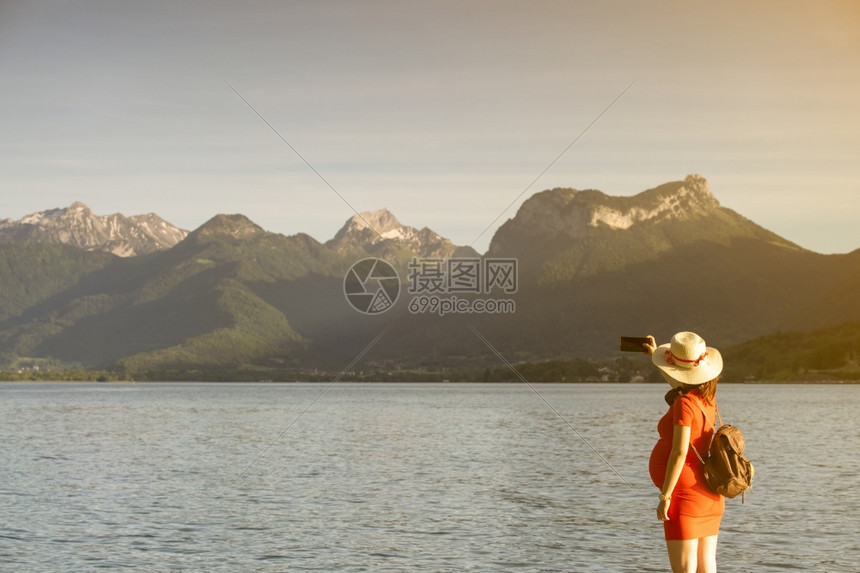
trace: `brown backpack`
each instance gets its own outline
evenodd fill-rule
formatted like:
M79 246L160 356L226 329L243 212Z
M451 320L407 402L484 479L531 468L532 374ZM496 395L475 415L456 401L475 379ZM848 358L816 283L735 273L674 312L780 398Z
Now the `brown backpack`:
M703 459L695 447L691 446L699 459L703 463L705 480L710 489L715 493L731 498L741 495L743 504L745 500L745 493L751 490L754 473L753 465L743 454L745 446L745 439L740 429L735 426L723 424L721 418L719 429L711 423L715 430L709 450L707 459ZM700 407L705 415L705 419L709 421L700 402Z

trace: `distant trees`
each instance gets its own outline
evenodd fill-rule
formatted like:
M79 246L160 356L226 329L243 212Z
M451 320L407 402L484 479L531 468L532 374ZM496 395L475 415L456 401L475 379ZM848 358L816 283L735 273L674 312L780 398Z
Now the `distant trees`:
M860 367L857 362L860 355L860 322L842 324L809 332L779 333L763 337L728 349L723 353L726 361L726 372L724 376L736 381L750 380L788 380L793 378L828 377L850 380L860 379Z

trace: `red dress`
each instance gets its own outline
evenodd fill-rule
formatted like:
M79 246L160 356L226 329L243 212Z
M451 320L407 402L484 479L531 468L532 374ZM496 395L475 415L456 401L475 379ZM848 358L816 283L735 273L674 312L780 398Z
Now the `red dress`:
M665 539L670 540L686 540L717 535L725 506L724 496L711 492L704 480L702 464L691 447L688 452L681 474L673 491L668 511L669 520L664 522ZM672 447L674 425L690 426L691 430L691 443L702 455L707 452L714 430L710 422L705 420L700 404L704 407L709 420L714 421L715 407L706 403L695 390L678 397L657 425L659 440L652 451L649 462L649 471L652 481L658 488L662 488L665 478L668 460Z

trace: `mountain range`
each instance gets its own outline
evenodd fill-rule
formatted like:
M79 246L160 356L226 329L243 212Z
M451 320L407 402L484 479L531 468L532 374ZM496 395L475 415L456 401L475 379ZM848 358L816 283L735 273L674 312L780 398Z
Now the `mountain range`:
M499 367L499 354L510 362L617 356L617 336L652 334L665 341L677 330L695 330L716 346L727 346L779 331L806 330L860 319L860 250L845 255L823 255L800 248L720 204L702 177L692 176L626 197L612 197L595 190L553 189L534 194L497 230L484 257L429 230L402 225L387 209L352 216L331 240L322 243L305 234L284 235L267 232L242 215L218 215L188 234L152 215L141 218L114 216L116 223L86 223L90 210L80 204L0 224L0 363L8 368L25 363L115 368L147 377L183 373L209 379L221 371L245 371L264 379L284 371L339 370L361 354L354 368L442 370L459 366ZM407 292L417 259L451 260L516 261L516 292L441 293L441 297L511 299L516 311L500 313L415 313L416 294ZM344 278L353 263L372 257L388 261L400 276L400 297L388 312L367 315L352 308L344 294ZM75 232L62 230L64 220L75 226Z
M0 221L0 243L29 241L72 245L87 251L104 251L123 257L145 254L172 247L188 235L187 231L175 227L153 213L129 217L119 214L97 216L83 203L75 202L70 207L37 212L16 221L9 219Z

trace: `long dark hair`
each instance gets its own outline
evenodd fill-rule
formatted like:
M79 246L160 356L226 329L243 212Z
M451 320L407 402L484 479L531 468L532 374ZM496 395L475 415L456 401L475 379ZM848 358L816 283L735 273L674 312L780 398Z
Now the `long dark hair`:
M719 376L707 382L699 385L682 384L670 390L665 396L666 402L671 406L674 402L675 398L679 396L684 395L696 389L698 395L702 397L708 405L714 403Z

